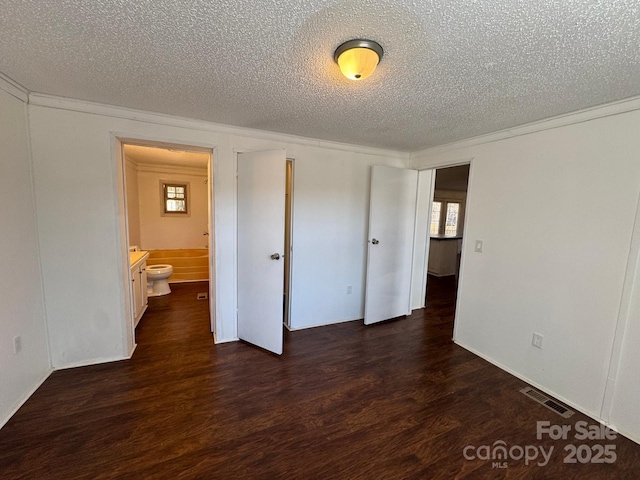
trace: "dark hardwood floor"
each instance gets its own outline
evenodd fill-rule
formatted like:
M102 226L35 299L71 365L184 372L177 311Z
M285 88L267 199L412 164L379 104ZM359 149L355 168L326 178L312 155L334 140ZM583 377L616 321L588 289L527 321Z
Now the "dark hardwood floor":
M429 307L403 319L367 327L357 321L285 334L285 351L281 358L240 342L214 346L209 331L207 301L196 300L196 293L207 291L206 283L174 285L172 295L150 299L150 305L137 330L138 347L132 360L55 372L0 432L0 479L199 478L370 479L527 478L640 479L640 446L620 436L615 440L581 442L536 440L536 420L574 426L578 419L596 423L579 414L567 420L518 393L526 384L452 343L453 279L429 279ZM507 468L492 468L492 460L464 459L465 446L492 447L499 440L513 446L554 448L549 464L539 467L540 456L527 466L524 459L507 458ZM564 464L566 443L614 444L617 460L611 464Z

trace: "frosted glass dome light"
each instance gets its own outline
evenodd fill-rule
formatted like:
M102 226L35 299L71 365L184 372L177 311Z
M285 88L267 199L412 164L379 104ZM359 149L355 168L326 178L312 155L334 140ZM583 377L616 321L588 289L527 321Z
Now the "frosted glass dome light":
M379 44L370 40L356 39L345 42L336 49L334 59L338 64L342 73L350 80L359 81L369 77L375 70L383 55L383 49Z

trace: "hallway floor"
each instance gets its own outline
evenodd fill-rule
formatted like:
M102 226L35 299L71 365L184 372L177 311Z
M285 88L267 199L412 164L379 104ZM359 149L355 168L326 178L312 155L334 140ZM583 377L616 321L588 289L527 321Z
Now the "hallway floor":
M617 460L614 464L564 464L566 441L536 440L536 420L573 426L578 419L596 423L579 413L567 420L518 393L526 384L451 342L455 293L450 279L429 278L429 307L406 318L366 327L359 321L285 333L285 351L281 358L241 342L213 345L209 329L208 300L196 300L196 293L208 291L206 283L174 285L170 296L150 299L150 305L137 330L138 347L132 360L55 372L0 432L0 477L4 479L196 478L371 479L527 478L640 479L640 446L622 437L605 443L615 445ZM555 448L547 466L515 459L492 469L492 460L464 459L465 447L493 446L500 439L510 446ZM591 446L603 441L579 442Z

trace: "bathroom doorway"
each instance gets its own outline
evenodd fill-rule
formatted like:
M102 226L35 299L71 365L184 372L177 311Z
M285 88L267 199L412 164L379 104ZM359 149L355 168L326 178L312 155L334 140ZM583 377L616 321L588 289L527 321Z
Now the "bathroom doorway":
M213 201L212 149L192 146L122 139L120 160L122 192L126 254L130 260L128 281L125 287L125 309L131 322L132 345L136 344L136 329L144 328L145 315L149 316L148 309L176 309L179 302L198 302L198 311L203 312L202 305L206 304L206 330L215 334L214 310L215 272L213 258L213 235L211 217Z

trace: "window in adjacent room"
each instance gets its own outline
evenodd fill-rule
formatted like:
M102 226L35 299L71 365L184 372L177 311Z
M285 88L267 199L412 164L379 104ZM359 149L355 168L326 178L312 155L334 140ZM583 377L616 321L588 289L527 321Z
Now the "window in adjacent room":
M452 202L447 204L446 215L445 228L444 232L445 236L456 236L458 232L459 217L460 207L460 203Z
M459 235L460 231L460 226L461 203L459 202L444 200L433 200L432 205L430 228L430 236L442 235L446 237L454 237Z
M434 236L439 234L442 202L437 201L433 201L432 206L431 218L430 229L430 235Z
M163 212L166 214L188 214L188 183L176 183L162 182L163 202Z

